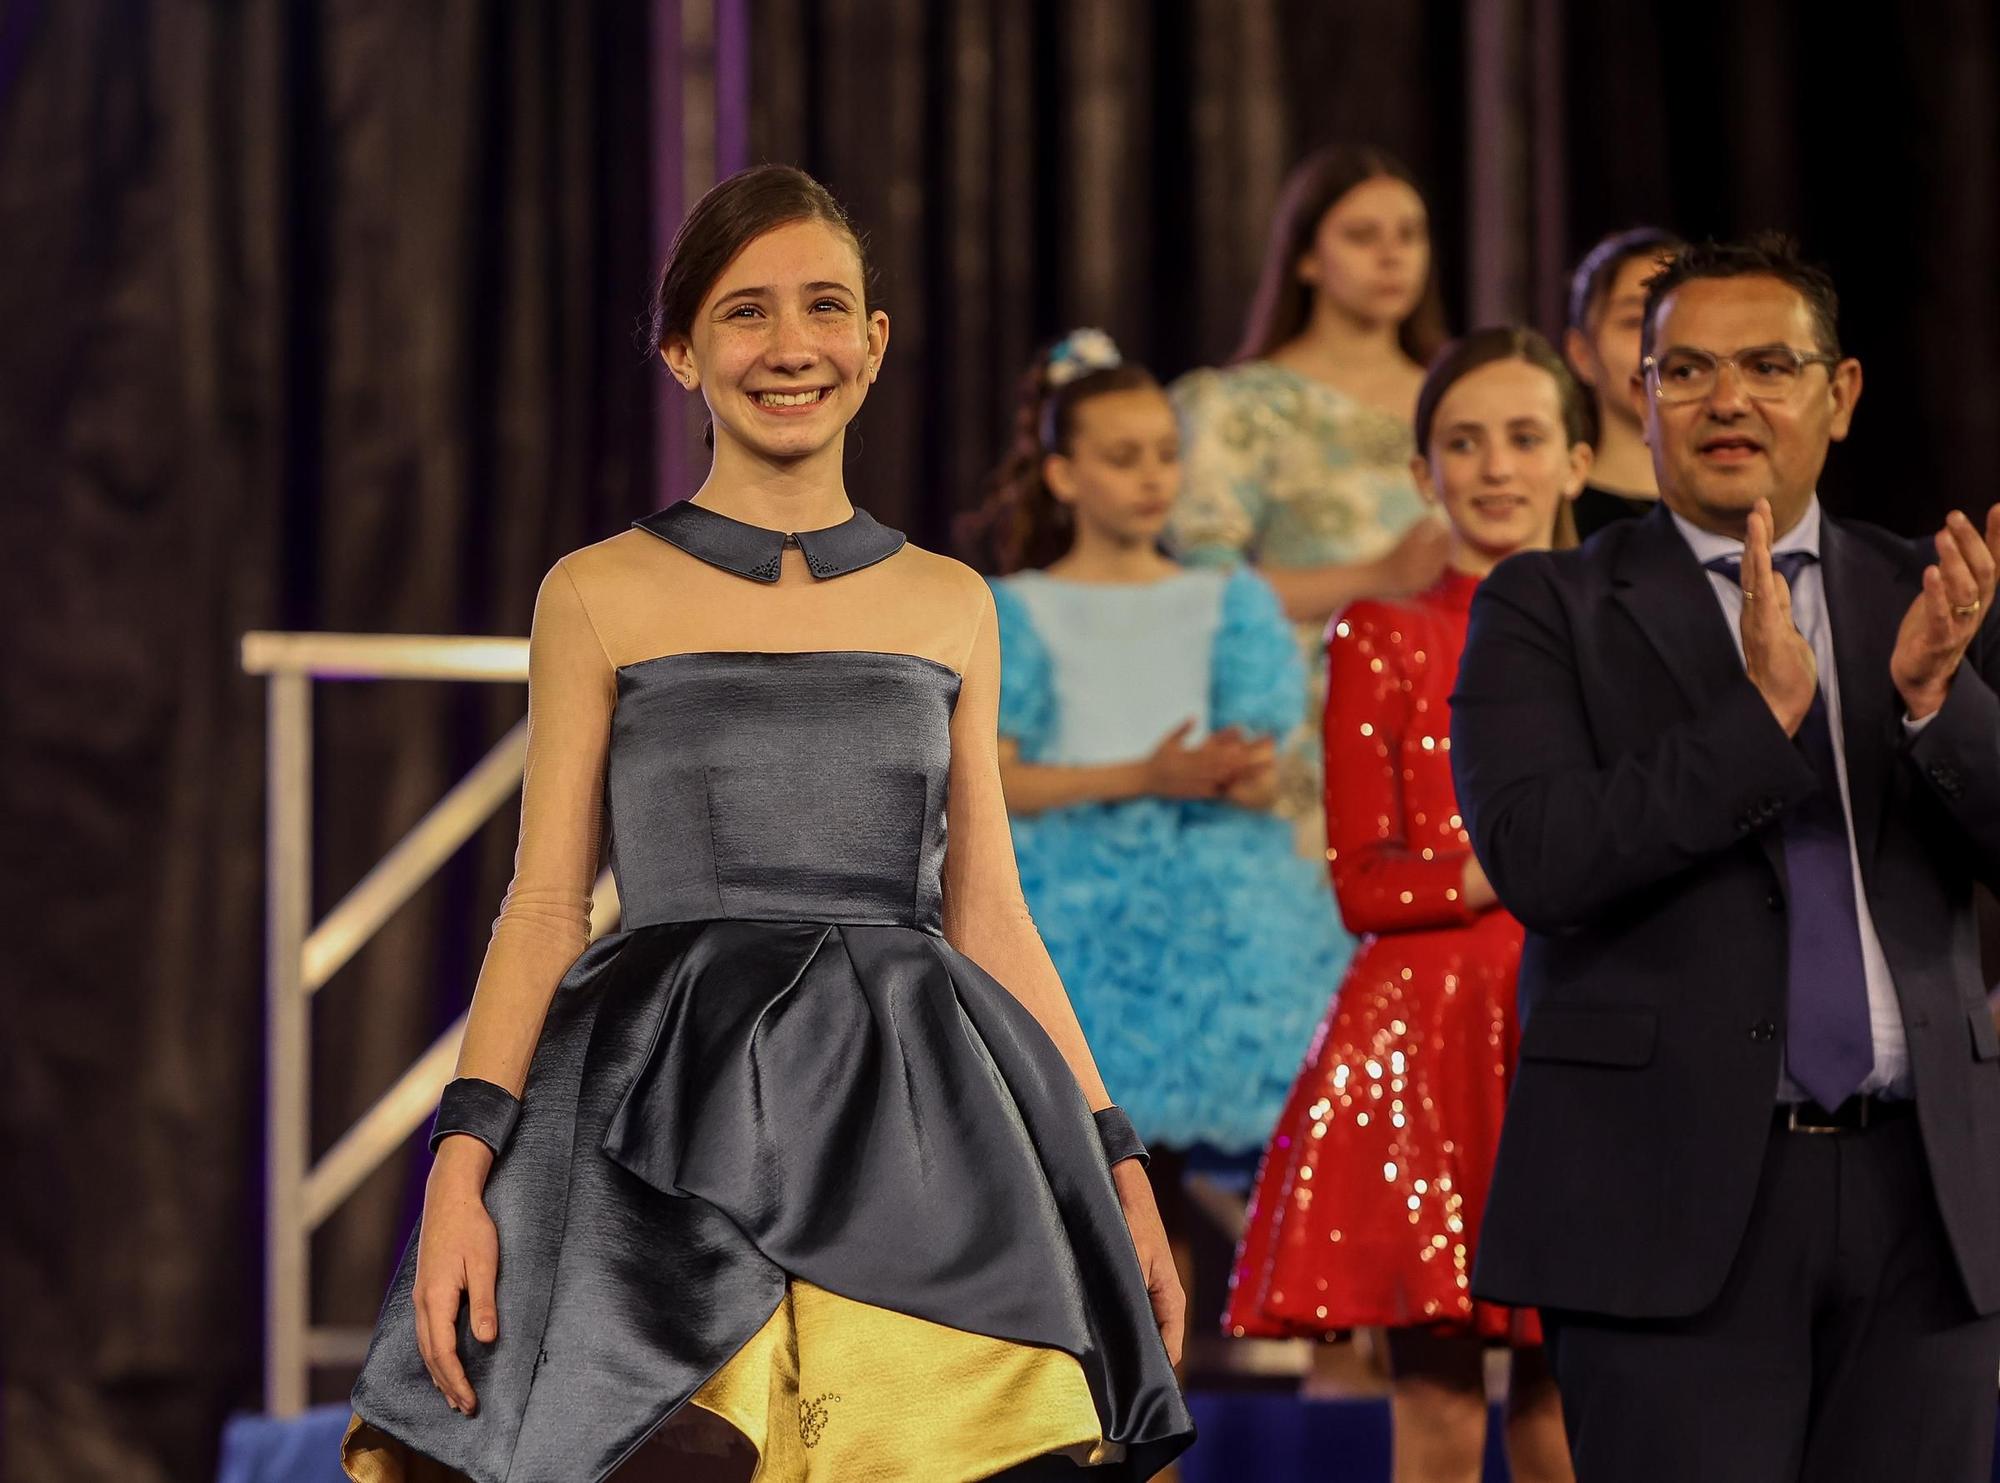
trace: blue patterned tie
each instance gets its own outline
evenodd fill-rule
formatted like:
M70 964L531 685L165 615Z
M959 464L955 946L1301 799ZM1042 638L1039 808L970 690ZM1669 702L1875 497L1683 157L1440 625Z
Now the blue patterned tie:
M1833 1109L1858 1090L1875 1066L1871 1026L1846 817L1823 686L1816 689L1794 742L1820 779L1819 791L1793 807L1781 825L1790 902L1786 1061L1791 1079L1824 1108ZM1808 551L1774 553L1774 567L1794 589L1802 568L1818 558ZM1719 557L1706 565L1740 585L1740 561Z

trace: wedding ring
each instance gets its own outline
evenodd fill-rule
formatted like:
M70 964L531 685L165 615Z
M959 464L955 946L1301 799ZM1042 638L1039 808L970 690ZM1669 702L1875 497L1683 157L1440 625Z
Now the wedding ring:
M1976 601L1970 604L1954 605L1951 610L1954 616L1961 617L1968 617L1976 615L1981 609L1981 603Z
M1754 600L1756 596L1755 592L1746 588L1741 591L1742 598L1746 601Z

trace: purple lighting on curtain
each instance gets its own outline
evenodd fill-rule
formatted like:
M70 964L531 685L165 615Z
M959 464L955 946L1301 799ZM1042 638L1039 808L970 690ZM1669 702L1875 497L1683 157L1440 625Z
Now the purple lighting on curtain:
M751 0L653 0L649 12L652 91L652 223L655 256L662 259L685 212L708 186L749 163ZM696 419L685 396L662 371L655 390L655 503L664 506L693 492L704 459L693 430Z
M682 82L680 0L653 0L650 10L650 58L652 130L652 232L655 261L662 261L682 215L683 177ZM676 472L686 461L686 426L682 411L682 392L658 364L654 366L655 505L664 506L691 491L681 488Z
M750 104L749 87L750 0L715 0L716 69L716 179L722 178L749 165Z

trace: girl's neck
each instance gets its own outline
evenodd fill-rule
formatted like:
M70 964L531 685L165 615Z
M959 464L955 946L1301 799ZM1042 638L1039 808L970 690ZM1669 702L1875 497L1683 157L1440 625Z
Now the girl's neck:
M1600 439L1593 463L1590 483L1596 486L1629 497L1657 498L1658 490L1651 452L1637 427L1627 421L1611 416L1600 407Z
M1071 549L1044 569L1051 575L1070 581L1108 585L1135 585L1155 582L1178 573L1181 569L1152 542L1130 543L1079 528Z
M1407 368L1414 365L1401 345L1399 326L1393 322L1359 319L1337 305L1327 295L1316 295L1311 316L1299 335L1280 349L1275 358L1311 374L1365 372Z
M842 524L854 510L845 489L841 458L844 435L816 453L795 461L775 462L753 454L719 435L711 470L693 498L700 505L736 520L787 533L814 530Z
M1515 548L1498 551L1481 548L1453 528L1446 560L1447 571L1482 580L1503 560L1521 551L1549 549L1549 543L1545 541L1526 544Z

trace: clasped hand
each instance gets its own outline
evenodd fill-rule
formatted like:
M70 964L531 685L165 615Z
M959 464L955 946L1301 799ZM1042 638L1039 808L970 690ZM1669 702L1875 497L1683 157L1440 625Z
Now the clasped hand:
M1191 746L1185 740L1195 723L1187 720L1166 735L1145 761L1146 791L1153 796L1192 799L1224 799L1251 807L1264 806L1275 779L1276 757L1275 743L1270 737L1252 737L1234 725L1217 731Z

